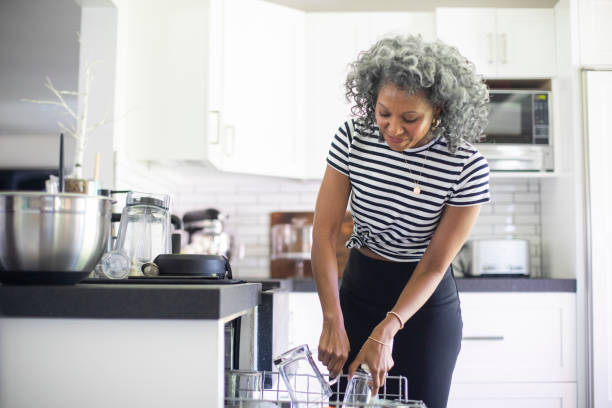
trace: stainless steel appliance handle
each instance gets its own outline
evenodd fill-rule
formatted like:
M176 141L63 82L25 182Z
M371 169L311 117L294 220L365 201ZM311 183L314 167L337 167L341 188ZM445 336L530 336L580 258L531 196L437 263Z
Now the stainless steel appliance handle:
M504 340L504 336L464 336L463 338L462 336L462 340L469 341L502 341Z

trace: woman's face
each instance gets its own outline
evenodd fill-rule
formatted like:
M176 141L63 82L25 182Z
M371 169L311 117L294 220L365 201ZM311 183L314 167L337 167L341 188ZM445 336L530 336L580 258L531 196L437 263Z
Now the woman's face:
M439 110L428 102L423 91L414 94L410 94L391 83L386 83L379 89L375 110L376 122L385 141L392 150L400 151L425 145L429 140L428 134L433 120L437 117Z

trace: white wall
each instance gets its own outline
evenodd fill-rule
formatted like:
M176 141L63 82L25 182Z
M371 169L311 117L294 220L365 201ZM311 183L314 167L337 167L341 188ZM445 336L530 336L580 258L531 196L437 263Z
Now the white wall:
M58 0L51 2L44 0L2 0L0 4L0 166L6 168L26 167L51 168L58 166L59 139L60 129L56 121L71 122L64 109L58 106L22 102L23 98L39 100L56 100L53 94L45 86L45 77L49 77L57 89L74 91L78 90L79 46L77 38L81 17L79 6L72 0ZM66 94L66 101L72 109L77 110L77 98ZM66 139L66 157L70 162L73 142Z

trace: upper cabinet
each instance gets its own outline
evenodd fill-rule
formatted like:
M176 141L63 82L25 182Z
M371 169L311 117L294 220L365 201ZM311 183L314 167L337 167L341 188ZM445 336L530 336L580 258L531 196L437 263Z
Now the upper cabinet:
M209 162L221 170L267 175L297 176L294 163L296 129L300 128L298 94L300 83L298 62L303 34L303 13L261 0L238 0L227 2L220 0L184 0L153 2L142 0L131 0L124 3L120 11L119 45L124 51L120 53L118 80L127 112L121 145L130 158L141 160L188 160Z
M612 65L612 32L612 1L590 0L582 0L578 2L578 9L580 33L580 59L581 65Z
M209 141L207 137L210 73L208 56L211 45L211 26L208 22L212 19L210 3L197 0L180 0L168 2L142 0L118 1L118 18L116 92L118 118L115 122L118 148L134 160L202 160L208 156Z
M478 71L486 77L493 78L520 78L551 77L556 76L555 27L554 11L550 9L522 9L462 8L437 8L436 13L436 30L438 38L457 47L465 56L475 64Z
M222 160L218 167L227 171L265 175L299 177L302 172L295 163L296 149L296 140L303 137L303 66L304 12L260 0L233 0L224 3L223 38L222 106L219 110L221 123L219 139L223 150Z

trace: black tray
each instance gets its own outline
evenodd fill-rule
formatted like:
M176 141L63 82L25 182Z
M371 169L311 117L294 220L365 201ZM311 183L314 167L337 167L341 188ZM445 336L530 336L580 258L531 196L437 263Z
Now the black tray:
M232 279L220 279L212 277L202 276L170 276L166 277L160 276L156 277L136 276L132 276L125 279L114 279L88 278L81 281L80 284L199 284L224 285L246 283L244 280Z

